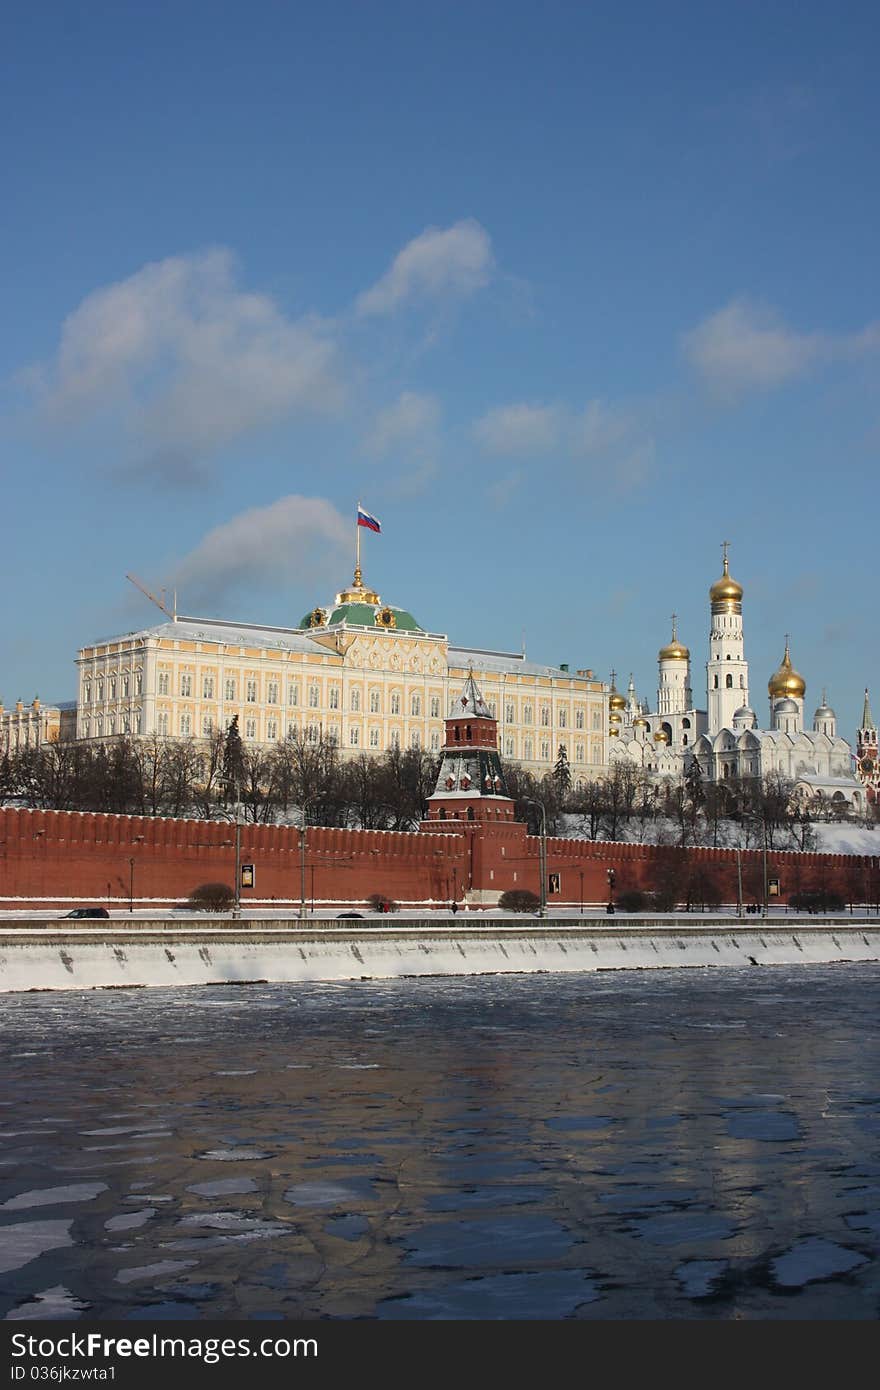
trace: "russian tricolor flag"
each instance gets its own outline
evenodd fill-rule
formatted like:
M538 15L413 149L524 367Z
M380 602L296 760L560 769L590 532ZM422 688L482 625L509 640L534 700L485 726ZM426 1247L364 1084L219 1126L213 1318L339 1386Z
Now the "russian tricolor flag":
M358 526L363 526L377 533L381 533L381 525L378 519L359 506L357 513L357 522Z

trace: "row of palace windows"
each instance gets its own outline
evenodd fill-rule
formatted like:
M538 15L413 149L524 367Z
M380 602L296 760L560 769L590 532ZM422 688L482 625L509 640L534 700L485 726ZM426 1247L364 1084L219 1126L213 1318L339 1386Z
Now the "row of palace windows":
M426 707L431 718L441 718L441 701L439 696L433 696L425 703L420 693L410 696L410 716L421 717ZM244 703L258 703L258 682L256 678L245 678L242 684ZM182 671L179 675L179 695L184 698L193 698L193 675ZM313 709L321 708L321 692L319 684L310 684L306 690L307 707ZM268 681L266 685L266 705L278 705L280 700L280 682ZM382 691L375 689L369 691L368 700L369 713L382 714ZM236 702L238 684L235 678L226 678L223 684L224 702ZM215 699L215 678L209 674L202 677L202 699ZM170 695L171 672L158 673L157 692L160 697ZM341 689L335 685L328 688L327 707L333 710L341 708ZM300 687L291 683L287 689L287 704L291 709L300 706ZM352 712L361 712L362 692L356 687L349 692L349 707ZM389 701L390 714L402 714L402 697L400 692L392 692Z
M441 717L440 696L431 696L425 704L420 693L413 693L410 698L410 716L421 717L424 709L434 720ZM258 682L256 678L244 678L243 689L245 703L258 703ZM193 698L193 679L192 673L182 672L179 676L179 695L184 698ZM313 683L306 688L307 707L316 709L321 707L321 693L319 684ZM368 692L369 713L382 713L382 692L376 688ZM269 680L266 686L266 704L279 704L280 682ZM206 674L202 679L202 699L215 698L215 677ZM224 680L224 701L235 702L237 696L237 683L235 677ZM340 686L332 685L328 692L327 706L331 709L339 709L341 704ZM158 674L158 695L170 695L170 672L165 671ZM390 694L389 711L394 716L402 713L402 694L395 691ZM540 726L551 727L552 712L550 704L541 704L539 711ZM349 692L349 706L352 712L360 712L362 692L356 688ZM297 707L299 703L299 687L291 682L287 691L289 707ZM522 722L527 725L534 723L534 706L526 701L522 708ZM579 707L574 714L574 728L584 730L586 723L585 710ZM568 726L569 712L564 706L557 709L557 724L561 729ZM505 705L505 722L510 724L515 722L515 705L508 701ZM602 723L602 710L596 707L592 713L592 729L599 730ZM496 702L488 702L492 718L497 718ZM104 695L99 692L99 701Z
M95 718L94 725L88 717L84 720L82 734L83 738L111 736L122 734L126 735L143 733L144 729L143 711L135 711L133 715L125 712L119 715L111 714L106 717L99 715Z
M105 678L101 677L95 678L94 685L97 703L102 703L105 699L105 690L110 701L114 701L118 698L128 698L132 693L136 696L143 695L143 673L138 671L130 675L124 672L121 676L112 675ZM91 678L85 678L83 685L83 703L90 704L92 700L93 683Z
M156 728L159 736L169 736L175 732L182 737L193 736L195 732L192 715L185 713L178 714L177 729L174 730L171 714L163 711L157 715ZM309 724L304 731L307 742L318 744L322 739L331 746L339 746L339 734L336 729L323 732L318 724ZM274 742L284 735L281 720L267 719L265 738L267 742ZM243 734L246 741L256 741L258 737L258 719L245 717L243 724ZM381 729L371 728L368 732L368 741L363 745L378 750L381 746ZM201 737L210 737L217 730L209 716L202 719ZM352 727L349 731L349 747L361 747L361 729ZM410 737L410 748L417 749L422 747L421 733L414 730ZM97 721L100 726L96 731L98 735L116 732L112 718L105 730L102 720ZM441 741L439 733L432 733L429 744L431 751L439 752ZM399 731L391 731L388 747L400 748L401 740ZM287 728L287 736L299 733L299 725L289 721ZM88 721L85 727L85 737L89 736Z

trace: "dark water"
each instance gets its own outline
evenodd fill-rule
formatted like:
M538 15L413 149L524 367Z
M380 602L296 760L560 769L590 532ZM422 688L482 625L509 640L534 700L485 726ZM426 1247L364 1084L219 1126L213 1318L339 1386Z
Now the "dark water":
M850 966L500 977L5 996L1 1001L3 1105L0 1115L0 1316L149 1318L876 1318L880 1309L880 967Z

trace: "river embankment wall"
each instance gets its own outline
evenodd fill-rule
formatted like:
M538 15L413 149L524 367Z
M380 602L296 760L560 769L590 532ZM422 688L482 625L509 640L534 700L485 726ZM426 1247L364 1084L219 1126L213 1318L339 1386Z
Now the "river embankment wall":
M519 919L505 925L453 926L414 918L383 927L302 926L293 922L184 926L177 921L159 919L124 928L98 925L73 929L50 923L21 923L0 931L0 992L207 985L264 982L290 983L432 976L821 964L880 961L880 921L854 918L748 926L690 917L573 926L570 921Z

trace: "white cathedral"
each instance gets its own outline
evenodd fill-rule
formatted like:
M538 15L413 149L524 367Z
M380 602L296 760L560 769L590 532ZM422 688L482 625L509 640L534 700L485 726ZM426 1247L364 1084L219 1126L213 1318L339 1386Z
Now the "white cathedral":
M782 662L769 680L770 728L758 729L758 717L749 702L749 665L745 657L742 612L743 587L729 574L728 542L724 542L723 574L709 590L711 612L705 710L695 709L691 685L689 649L679 641L673 614L671 641L658 652L659 679L655 711L637 697L631 677L626 696L616 690L613 672L609 705L610 761L628 762L656 778L681 776L696 758L705 780L719 782L731 779L760 777L776 771L795 782L795 795L804 802L829 803L862 815L865 809L865 789L854 774L852 749L836 731L836 716L824 697L814 714L811 730L804 727L805 679L793 668L787 637Z

